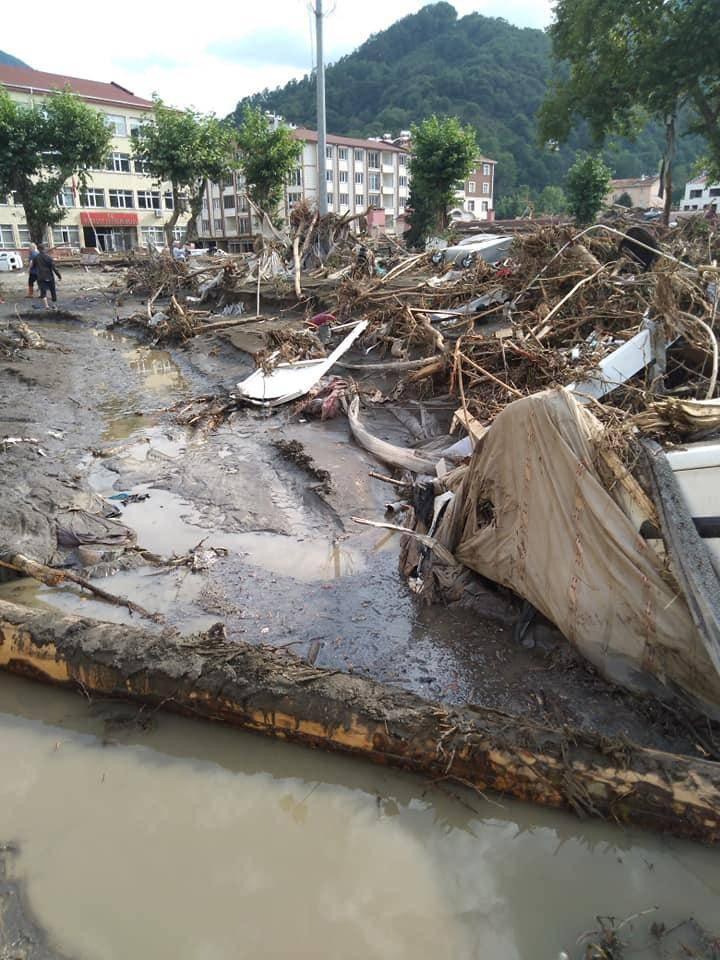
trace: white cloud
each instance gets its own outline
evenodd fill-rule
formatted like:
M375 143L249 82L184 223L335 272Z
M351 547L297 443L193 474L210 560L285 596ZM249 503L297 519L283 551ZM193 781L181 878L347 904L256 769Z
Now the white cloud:
M206 7L194 5L187 8L144 0L126 0L106 17L91 0L76 0L61 17L62 29L56 23L58 8L48 0L35 0L32 22L54 22L52 29L28 29L28 12L21 4L3 4L2 49L38 69L103 81L114 80L144 97L156 92L168 102L226 115L243 96L302 77L310 69L313 55L312 18L307 0L270 0L260 3L215 0ZM343 55L396 20L425 6L424 0L325 0L325 8L332 11L326 20L325 40L328 60ZM455 0L454 5L460 16L476 11L488 16L500 16L520 26L544 27L551 19L550 0Z

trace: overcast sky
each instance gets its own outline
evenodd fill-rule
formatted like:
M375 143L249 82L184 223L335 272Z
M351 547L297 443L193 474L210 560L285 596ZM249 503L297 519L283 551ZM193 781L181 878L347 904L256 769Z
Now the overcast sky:
M141 96L150 97L154 91L171 103L226 115L243 96L299 78L310 70L314 57L309 0L215 0L175 5L163 0L129 0L106 7L89 0L76 0L63 8L47 0L38 0L32 5L3 1L0 47L37 69L103 81L116 81ZM326 62L335 60L398 19L421 8L428 0L323 0L327 15L325 32ZM519 26L544 28L551 19L551 0L453 0L459 16L476 11L488 16L502 17Z

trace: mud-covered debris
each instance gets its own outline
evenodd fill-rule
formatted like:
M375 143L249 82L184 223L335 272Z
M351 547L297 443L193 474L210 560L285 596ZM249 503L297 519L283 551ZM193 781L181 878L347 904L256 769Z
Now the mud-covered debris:
M332 479L330 472L319 467L314 460L306 451L302 443L296 440L275 439L272 443L280 452L285 459L295 464L319 482L319 485L314 489L326 494L331 491Z

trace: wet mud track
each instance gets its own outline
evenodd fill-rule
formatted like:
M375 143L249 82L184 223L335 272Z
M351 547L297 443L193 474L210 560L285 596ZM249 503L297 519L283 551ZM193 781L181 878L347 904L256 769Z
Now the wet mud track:
M380 466L352 443L344 418L325 423L297 421L287 409L268 416L256 410L240 411L215 430L179 426L170 408L182 400L228 388L253 366L227 335L197 338L182 348L159 350L140 342L125 328L110 328L116 312L109 299L83 300L80 276L78 294L71 307L79 319L58 321L38 313L29 320L48 342L48 349L26 351L23 358L0 360L0 436L35 437L46 456L39 456L36 445L13 445L0 452L7 469L92 491L119 510L118 520L135 531L139 547L165 557L182 555L201 543L209 558L205 570L107 562L96 565L102 586L164 615L167 623L186 633L224 621L228 638L288 647L299 656L309 656L318 666L354 671L433 699L456 703L479 703L558 726L564 723L662 748L694 753L694 742L665 713L602 682L551 630L539 630L532 650L512 639L517 607L507 602L505 619L489 619L463 607L420 606L397 571L398 535L353 525L350 516L382 517L387 490L367 475ZM45 605L106 620L128 621L127 611L82 596L73 588L52 589L25 579L2 584L0 595L20 603ZM278 450L277 441L298 441L320 470L330 473L330 489ZM7 296L0 324L15 314ZM0 526L5 551L12 533ZM117 495L140 499L123 506Z

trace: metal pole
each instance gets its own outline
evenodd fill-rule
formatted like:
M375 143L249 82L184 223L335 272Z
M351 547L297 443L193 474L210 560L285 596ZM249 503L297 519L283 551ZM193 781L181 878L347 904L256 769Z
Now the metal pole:
M316 69L317 91L317 127L318 131L317 154L318 204L320 215L324 216L328 213L327 194L326 161L326 123L325 100L325 85L323 51L323 9L322 0L316 0L315 8L316 24L316 50L317 62Z

